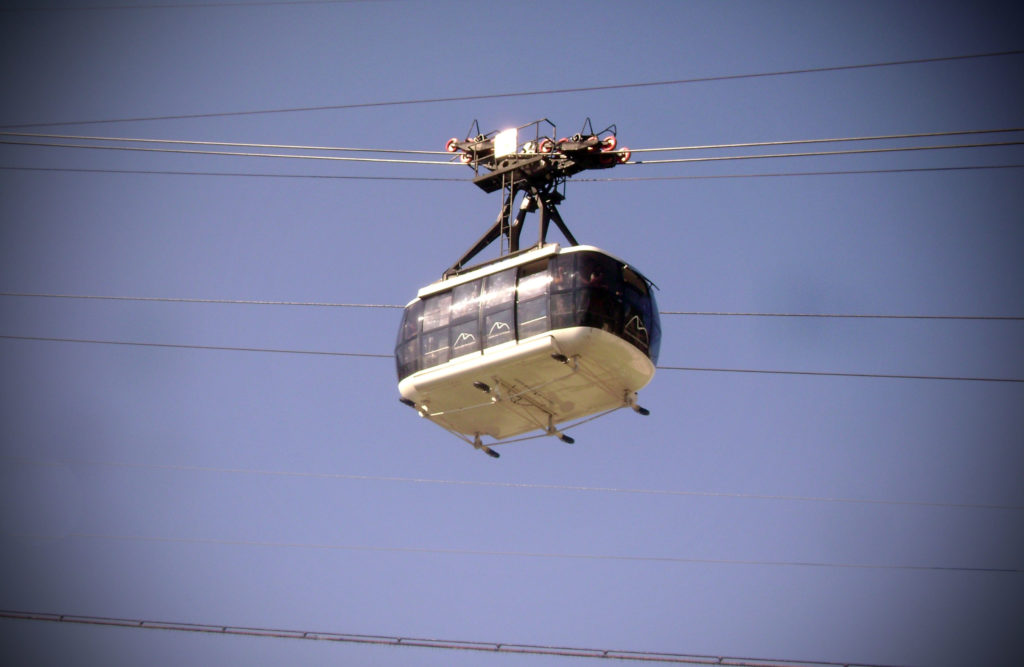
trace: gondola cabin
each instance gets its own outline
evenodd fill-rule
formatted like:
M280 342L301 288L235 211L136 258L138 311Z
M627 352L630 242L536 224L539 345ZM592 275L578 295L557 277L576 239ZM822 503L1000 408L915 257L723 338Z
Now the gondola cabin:
M652 284L632 266L594 247L546 245L494 260L422 288L405 309L395 349L401 400L446 429L496 456L481 440L484 435L499 441L537 430L573 442L562 432L567 424L625 406L646 414L636 403L636 393L652 379L658 355L661 330Z

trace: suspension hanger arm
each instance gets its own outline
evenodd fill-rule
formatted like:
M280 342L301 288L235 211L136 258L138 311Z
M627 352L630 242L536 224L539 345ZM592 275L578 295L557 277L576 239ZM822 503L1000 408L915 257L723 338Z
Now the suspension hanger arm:
M595 134L588 117L580 133L558 140L540 134L541 123L548 123L554 132L554 124L545 119L498 133L481 134L464 140L453 138L447 142L445 149L477 172L472 182L487 193L503 190L503 204L497 220L461 258L443 273L445 278L457 275L477 255L493 242L504 236L509 240L508 253L517 253L520 249L520 236L527 212L539 211L539 246L545 243L549 225L552 220L571 245L579 245L556 208L565 198L557 190L574 174L591 169L607 169L629 160L628 149L618 148L615 125ZM517 139L518 131L531 126L535 128L533 139L520 145ZM516 218L510 219L515 198L519 192L526 192Z
M528 209L525 201L515 219L510 225L506 223L510 214L516 192L514 190L506 194L502 208L497 220L460 259L445 271L443 275L446 278L458 274L471 260L488 246L503 235L508 235L510 242L510 252L518 252L519 238Z

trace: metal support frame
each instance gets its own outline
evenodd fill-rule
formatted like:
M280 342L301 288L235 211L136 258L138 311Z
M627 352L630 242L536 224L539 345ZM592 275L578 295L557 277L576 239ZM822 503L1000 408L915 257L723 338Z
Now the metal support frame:
M502 252L501 256L517 254L521 250L520 241L527 213L538 212L539 224L539 237L536 248L546 243L550 221L554 223L571 246L580 245L559 213L557 206L565 197L553 189L540 190L535 187L530 187L523 198L515 218L510 220L514 199L522 189L513 185L506 189L502 207L497 220L460 259L445 271L444 278L456 275L466 267L469 262L492 243L499 239L507 239L508 245L507 252Z
M540 134L541 124L548 123L554 132L554 124L545 118L518 128L534 127L534 139L523 144L522 151L496 156L494 133L484 134L462 141L452 138L446 147L449 152L458 153L461 160L473 168L476 175L472 181L486 192L502 191L502 206L497 220L443 275L446 279L463 271L469 262L493 242L500 239L502 243L500 257L520 252L520 238L526 214L539 211L539 234L538 247L545 244L549 227L552 220L571 246L579 244L558 212L557 206L564 200L564 185L570 176L585 170L609 168L629 160L628 149L616 149L617 144L614 124L596 134L588 117L580 133L557 141ZM518 213L512 219L512 211L516 197L524 193ZM476 121L470 128L480 131ZM507 252L504 246L506 238L508 243Z

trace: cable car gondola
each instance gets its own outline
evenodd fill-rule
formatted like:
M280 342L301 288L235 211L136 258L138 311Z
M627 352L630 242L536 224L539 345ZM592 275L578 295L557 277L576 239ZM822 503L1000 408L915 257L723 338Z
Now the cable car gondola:
M570 174L589 168L607 168L628 158L628 152L617 151L612 129L599 133L579 134L559 142L539 136L521 146L505 132L447 144L478 172L474 182L486 191L504 190L504 206L497 222L440 280L421 289L405 309L395 351L401 401L450 432L496 458L498 454L490 447L534 431L573 443L564 430L626 406L643 415L649 413L637 403L637 392L653 378L662 333L652 283L631 265L595 247L577 244L555 208L564 198L556 189ZM527 212L540 211L541 238L535 247L519 250L519 236ZM508 253L476 266L464 266L481 250L499 237L508 239ZM565 247L545 239L549 220L555 222L571 244ZM519 191L525 192L518 216L510 221L511 204Z

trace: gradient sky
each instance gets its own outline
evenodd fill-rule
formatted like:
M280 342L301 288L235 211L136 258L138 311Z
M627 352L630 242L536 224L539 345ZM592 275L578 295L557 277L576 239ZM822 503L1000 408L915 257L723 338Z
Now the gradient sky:
M563 136L616 123L620 144L639 149L1024 127L1024 56L1015 54L914 64L689 82L685 80L1020 51L1023 13L1011 3L767 2L251 2L54 2L0 11L0 354L0 610L407 637L765 658L924 665L1011 664L1024 650L1024 275L1024 152L1012 146L620 166L570 182L561 213L577 238L634 263L657 284L663 311L1015 317L1019 319L799 318L665 314L660 371L641 395L647 419L624 410L572 431L575 446L547 438L506 446L495 462L400 405L390 358L62 342L46 338L391 355L400 309L63 298L11 294L147 297L396 306L438 277L493 222L501 202L470 184L466 167L45 147L25 143L98 144L84 140L13 136L22 133L435 151L477 119L485 132L549 117ZM0 657L5 664L188 664L561 665L591 660L166 632L0 619ZM634 160L1020 141L1020 133L634 154ZM960 379L920 379L680 370L666 367L929 376ZM501 97L492 95L668 81L675 84ZM476 96L470 99L284 112L280 110ZM444 161L444 156L371 155Z

